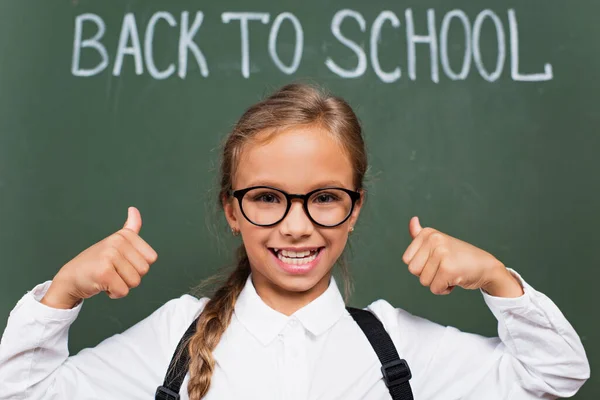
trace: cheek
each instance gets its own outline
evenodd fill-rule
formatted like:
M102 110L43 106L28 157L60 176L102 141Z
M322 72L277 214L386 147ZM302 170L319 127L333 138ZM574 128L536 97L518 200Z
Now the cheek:
M344 250L348 237L348 236L344 229L337 229L333 230L328 230L322 231L322 235L325 240L330 252L331 257L338 258Z
M253 258L265 256L262 254L268 251L266 246L269 242L271 231L271 229L256 226L244 220L238 225L240 226L241 236L248 255Z
M246 221L246 224L241 225L241 231L243 243L250 262L253 269L255 269L264 275L264 274L269 275L269 265L271 265L271 254L266 246L270 243L270 238L271 230L266 228L262 228L251 224Z

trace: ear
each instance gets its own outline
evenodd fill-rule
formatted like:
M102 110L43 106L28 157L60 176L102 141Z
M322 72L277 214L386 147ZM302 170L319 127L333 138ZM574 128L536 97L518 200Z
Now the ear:
M366 191L363 189L359 189L360 197L356 202L354 206L354 208L351 215L349 219L349 227L354 227L356 224L361 210L365 200L366 195Z
M239 231L238 220L236 215L237 211L234 202L234 198L223 194L222 200L222 204L225 216L228 224L230 228L234 229Z

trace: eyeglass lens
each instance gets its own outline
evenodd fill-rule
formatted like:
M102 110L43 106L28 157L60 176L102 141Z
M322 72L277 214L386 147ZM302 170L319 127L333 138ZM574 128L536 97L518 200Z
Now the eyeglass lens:
M241 205L245 215L252 222L259 225L268 225L273 224L279 221L283 218L288 206L286 197L283 193L273 189L265 188L257 188L249 191L243 196ZM351 211L352 205L352 200L349 194L339 189L324 189L311 195L307 202L308 212L314 221L321 225L330 226L336 225L343 221L348 216Z

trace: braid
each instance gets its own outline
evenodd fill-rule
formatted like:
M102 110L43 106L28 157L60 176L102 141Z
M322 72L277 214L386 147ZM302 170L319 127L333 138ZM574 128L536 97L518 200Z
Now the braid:
M209 389L215 364L212 352L218 344L232 317L236 300L243 288L250 273L250 264L243 245L238 248L238 266L229 277L223 286L218 289L212 299L207 303L198 320L196 332L189 341L188 350L191 356L189 365L190 379L188 385L189 400L199 400L206 395Z

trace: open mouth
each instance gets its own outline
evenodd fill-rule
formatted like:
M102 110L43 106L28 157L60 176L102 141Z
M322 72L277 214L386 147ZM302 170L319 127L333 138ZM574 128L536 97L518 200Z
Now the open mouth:
M281 261L287 264L296 265L300 265L309 263L315 260L318 256L321 251L324 247L320 247L313 250L297 251L292 251L273 248L268 249Z

